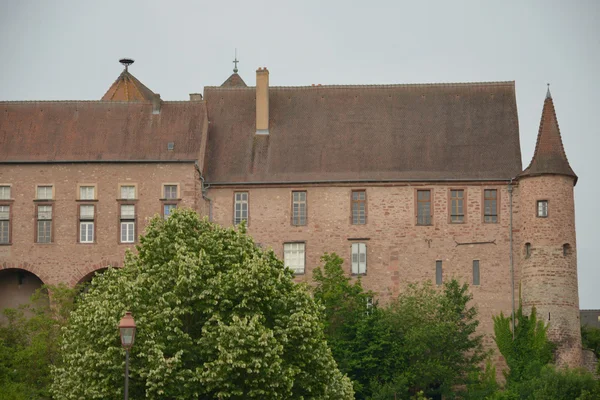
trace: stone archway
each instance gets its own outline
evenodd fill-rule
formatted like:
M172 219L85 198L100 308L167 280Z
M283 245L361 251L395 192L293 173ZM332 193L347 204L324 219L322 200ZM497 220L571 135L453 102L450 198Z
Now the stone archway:
M87 292L88 287L92 280L97 274L102 274L109 268L105 267L104 268L100 268L92 271L87 274L78 281L77 284L78 285L82 288L82 292Z
M23 269L14 268L0 270L0 311L6 308L17 308L21 305L28 304L30 300L31 295L44 284L40 278L34 274ZM6 320L4 316L0 314L0 322Z

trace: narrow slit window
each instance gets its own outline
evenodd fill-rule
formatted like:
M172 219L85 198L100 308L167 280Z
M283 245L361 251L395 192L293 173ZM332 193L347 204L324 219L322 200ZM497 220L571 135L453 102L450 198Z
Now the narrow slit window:
M525 258L529 258L531 255L531 245L530 243L526 243L525 246Z
M473 263L473 285L475 286L479 286L480 284L480 264L479 260L474 260Z
M441 260L437 260L436 263L436 285L440 286L443 282L443 275L442 266L442 262Z

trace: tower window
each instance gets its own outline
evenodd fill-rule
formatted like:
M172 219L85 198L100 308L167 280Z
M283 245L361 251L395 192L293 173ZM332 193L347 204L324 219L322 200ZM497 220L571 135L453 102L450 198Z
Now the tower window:
M569 256L571 253L571 247L567 242L565 245L564 243L562 247L563 251L563 256Z
M530 243L526 243L525 246L525 258L529 258L531 254L531 245Z
M548 217L548 201L546 200L541 200L537 201L537 217Z

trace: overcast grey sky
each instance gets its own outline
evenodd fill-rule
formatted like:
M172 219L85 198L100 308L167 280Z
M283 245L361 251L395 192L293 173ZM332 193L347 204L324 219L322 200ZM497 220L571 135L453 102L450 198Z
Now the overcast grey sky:
M423 83L516 80L523 166L527 166L533 153L547 81L550 83L566 152L579 180L575 189L576 203L580 299L581 308L600 308L600 269L595 255L600 228L599 196L600 178L600 134L598 130L600 107L600 0L546 1L294 1L82 1L18 1L0 0L0 100L100 99L122 70L117 60L124 56L137 60L129 71L165 100L186 100L191 92L202 92L204 85L220 85L231 73L234 48L238 48L240 75L253 86L256 67L269 67L271 85Z

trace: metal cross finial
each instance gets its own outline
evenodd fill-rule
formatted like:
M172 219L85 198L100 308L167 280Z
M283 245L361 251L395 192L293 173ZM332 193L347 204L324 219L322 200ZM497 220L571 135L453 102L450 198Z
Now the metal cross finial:
M237 58L237 49L235 49L235 57L233 63L234 63L234 67L233 72L235 73L239 72L238 71L237 65L239 61Z

